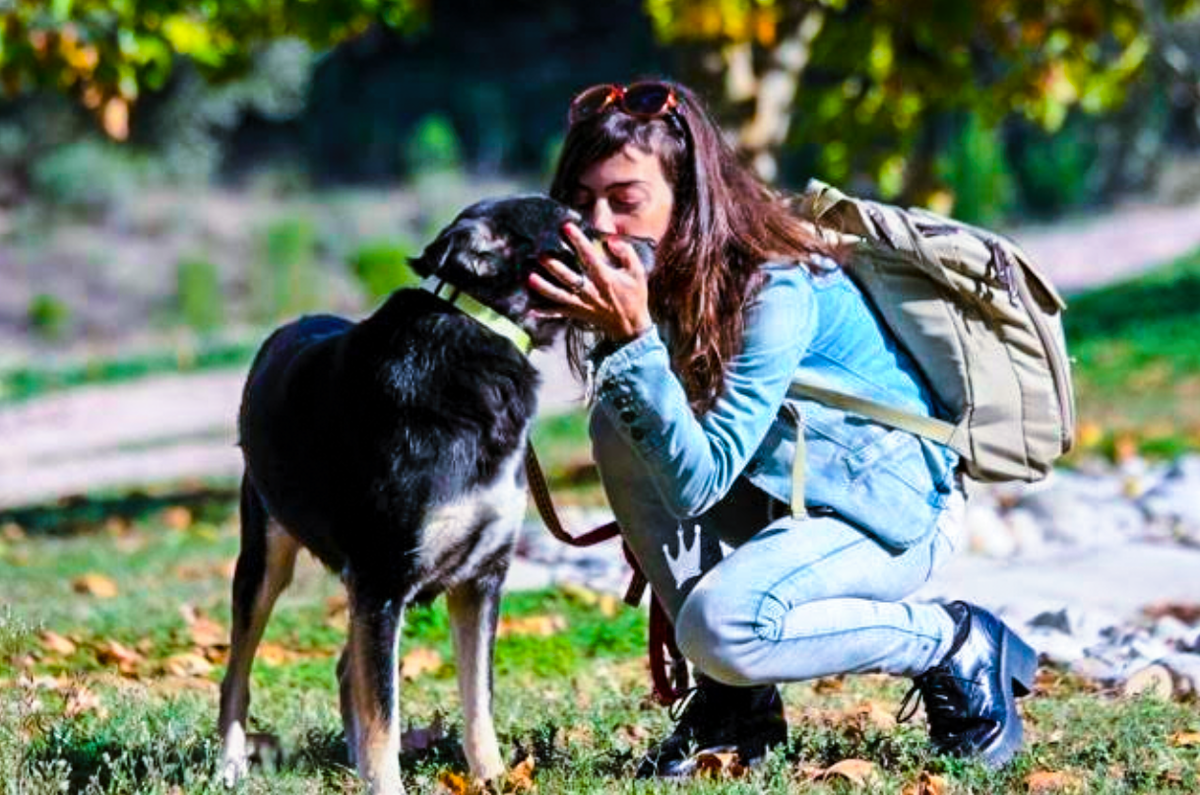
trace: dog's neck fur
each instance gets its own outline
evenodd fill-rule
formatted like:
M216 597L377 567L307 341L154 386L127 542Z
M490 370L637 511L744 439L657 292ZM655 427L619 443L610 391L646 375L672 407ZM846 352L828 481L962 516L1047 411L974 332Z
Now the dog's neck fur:
M493 332L511 341L526 356L534 346L531 337L511 319L486 306L450 282L436 275L431 275L422 281L421 288L431 293L472 318Z

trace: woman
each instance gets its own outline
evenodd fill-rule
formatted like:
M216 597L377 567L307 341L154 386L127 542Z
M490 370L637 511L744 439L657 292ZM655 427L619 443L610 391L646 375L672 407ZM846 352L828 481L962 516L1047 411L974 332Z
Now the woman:
M570 224L565 231L584 267L582 276L554 259L544 263L552 279L531 276L531 287L560 304L557 312L594 331L599 339L589 353L593 391L590 431L603 486L626 539L675 626L677 644L696 668L698 687L673 733L646 756L638 776L687 776L698 751L735 748L750 763L787 738L782 706L775 684L842 673L883 672L913 677L914 688L925 700L934 747L1001 765L1019 749L1022 731L1014 699L1032 684L1033 652L1002 623L979 607L960 602L942 606L899 602L927 581L959 544L963 503L955 453L932 442L811 401L788 398L793 380L817 383L929 416L935 404L916 367L876 316L820 234L739 162L694 93L676 83L593 86L576 97L550 195L574 207L601 233L649 238L657 243L656 265L647 274L629 243L614 238L596 245ZM804 455L803 507L791 511L793 456Z

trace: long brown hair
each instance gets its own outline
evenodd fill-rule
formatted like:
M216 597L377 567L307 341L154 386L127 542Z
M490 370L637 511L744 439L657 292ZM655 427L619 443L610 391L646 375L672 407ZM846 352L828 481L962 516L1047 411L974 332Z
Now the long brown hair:
M762 265L768 261L804 263L815 253L837 258L837 252L789 206L788 198L772 190L740 160L696 95L681 84L671 83L679 101L675 109L662 116L643 120L613 109L581 119L569 128L550 189L550 196L568 205L586 169L630 146L658 157L663 173L675 196L671 223L657 250L656 264L649 277L650 311L656 322L665 326L671 349L672 364L685 389L694 412L699 415L711 408L723 390L726 364L743 348L743 308L763 282ZM570 336L569 351L573 366L581 372L586 340L578 331Z

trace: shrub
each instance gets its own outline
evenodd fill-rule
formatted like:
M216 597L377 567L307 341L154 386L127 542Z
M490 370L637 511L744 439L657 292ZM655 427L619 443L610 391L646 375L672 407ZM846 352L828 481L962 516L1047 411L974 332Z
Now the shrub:
M1027 124L1016 126L1008 149L1023 205L1032 213L1042 216L1052 216L1082 205L1097 188L1096 162L1099 154L1094 135L1095 121L1075 114L1053 135Z
M1012 181L1002 145L996 130L987 126L979 114L970 114L939 162L940 175L954 194L953 216L965 222L986 225L995 223L1011 210L1012 202Z
M320 292L319 273L315 265L316 245L316 234L314 226L308 219L296 217L277 220L265 227L260 236L260 255L251 272L251 298L256 319L268 322L314 309L318 304Z
M405 161L409 174L414 175L449 172L460 172L462 168L462 155L460 143L452 123L447 117L435 113L423 117L414 128L405 146Z
M30 302L27 313L27 320L32 331L39 336L46 340L55 340L60 339L64 336L70 325L70 308L60 299L50 294L37 294Z
M202 258L185 258L178 262L176 272L176 293L177 307L185 324L199 332L209 332L218 328L224 320L224 303L218 271L214 264Z
M349 265L355 277L371 299L376 300L383 298L398 288L414 285L418 282L418 278L408 265L408 260L412 254L410 245L405 242L396 240L377 240L364 243L349 257Z
M138 167L132 155L115 144L85 139L53 149L38 159L30 169L31 186L35 194L47 204L72 212L91 214L103 214L118 208L138 187Z

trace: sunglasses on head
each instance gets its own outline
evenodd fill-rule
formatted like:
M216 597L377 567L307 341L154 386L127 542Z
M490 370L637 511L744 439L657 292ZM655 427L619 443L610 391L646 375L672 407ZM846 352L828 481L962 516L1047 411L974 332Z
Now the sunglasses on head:
M678 105L678 99L674 87L662 82L647 81L635 83L628 86L617 84L602 84L593 86L579 93L570 104L568 119L572 125L584 119L615 109L639 119L653 119L671 114Z

